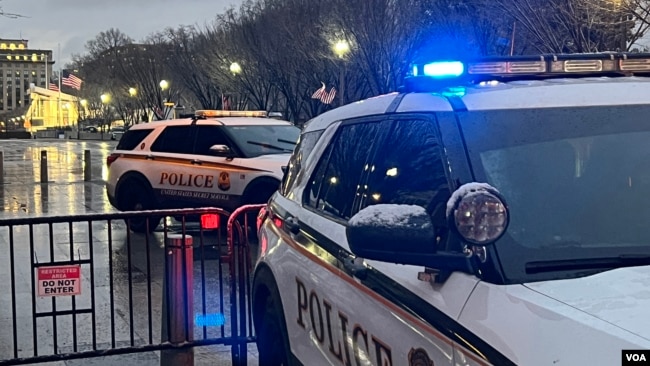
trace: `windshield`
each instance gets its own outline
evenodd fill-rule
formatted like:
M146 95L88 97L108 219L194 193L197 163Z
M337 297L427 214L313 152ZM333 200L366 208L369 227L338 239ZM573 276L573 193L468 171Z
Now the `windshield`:
M244 155L249 158L263 155L274 154L286 154L291 153L294 149L300 133L300 129L292 125L246 125L244 126L229 126L225 128L228 134L236 144Z
M513 282L518 282L578 276L589 272L583 262L581 272L568 270L556 271L550 265L548 271L539 270L545 261L584 260L650 255L650 122L647 117L650 112L649 106L626 106L622 107L591 107L587 108L478 112L466 117L462 123L476 179L492 184L503 194L509 207L511 220L506 235L495 245L499 260L507 278Z

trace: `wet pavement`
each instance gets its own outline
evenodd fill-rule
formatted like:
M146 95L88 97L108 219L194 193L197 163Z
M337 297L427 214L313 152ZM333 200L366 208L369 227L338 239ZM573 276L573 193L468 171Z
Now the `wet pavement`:
M76 215L101 214L120 214L107 201L104 185L107 174L105 162L116 143L111 141L40 140L0 140L2 178L0 186L0 275L5 281L0 282L0 362L17 358L115 348L154 345L160 343L162 330L166 326L162 320L163 278L165 257L164 233L159 231L149 236L129 233L123 220L69 221L53 224L27 224L20 222L11 228L1 223L7 219L40 219ZM230 332L229 320L218 322L230 307L228 277L220 258L222 240L219 235L201 237L202 247L194 249L193 277L194 314L215 314L219 325L202 327L196 320L193 331L195 340L219 338ZM81 296L38 297L32 287L34 274L31 270L32 259L36 263L62 262L81 259L88 262L81 265ZM160 351L149 351L131 354L42 363L40 365L162 365ZM218 345L194 348L194 365L231 365L230 347ZM67 314L33 319L33 309L40 312L89 310L74 316ZM248 365L258 365L255 345L250 343ZM90 152L90 167L84 163L85 150ZM47 157L45 170L42 159L43 151ZM179 227L171 220L172 229ZM191 236L197 232L186 231Z

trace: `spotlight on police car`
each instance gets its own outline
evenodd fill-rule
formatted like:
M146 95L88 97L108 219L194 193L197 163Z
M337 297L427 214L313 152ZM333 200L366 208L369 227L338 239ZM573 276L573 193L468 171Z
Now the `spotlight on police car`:
M477 245L484 245L492 243L499 239L505 232L509 223L509 215L507 207L504 200L495 188L485 183L468 183L456 190L450 199L447 208L447 215L448 219L453 220L453 226L461 237L469 243Z

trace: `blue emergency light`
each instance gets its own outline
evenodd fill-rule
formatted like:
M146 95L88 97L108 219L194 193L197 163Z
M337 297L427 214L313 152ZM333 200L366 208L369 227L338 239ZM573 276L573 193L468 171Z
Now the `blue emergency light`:
M195 314L194 324L199 327L218 327L224 325L226 320L224 314L220 313L214 313L210 314Z
M433 62L422 65L422 74L429 77L440 78L457 77L462 75L465 68L463 63L459 61L440 61L438 62ZM415 74L417 77L417 72L420 70L415 69Z

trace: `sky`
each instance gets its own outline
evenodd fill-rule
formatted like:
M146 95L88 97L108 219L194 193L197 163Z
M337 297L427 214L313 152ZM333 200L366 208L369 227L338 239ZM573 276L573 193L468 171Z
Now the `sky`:
M34 49L52 50L56 62L61 67L70 61L72 54L84 54L86 42L94 38L101 32L115 27L138 42L151 34L169 27L175 28L180 25L202 25L210 23L214 18L232 6L239 6L243 0L0 0L0 7L3 12L16 14L23 16L15 19L0 16L0 39L25 39L29 41L28 48Z

